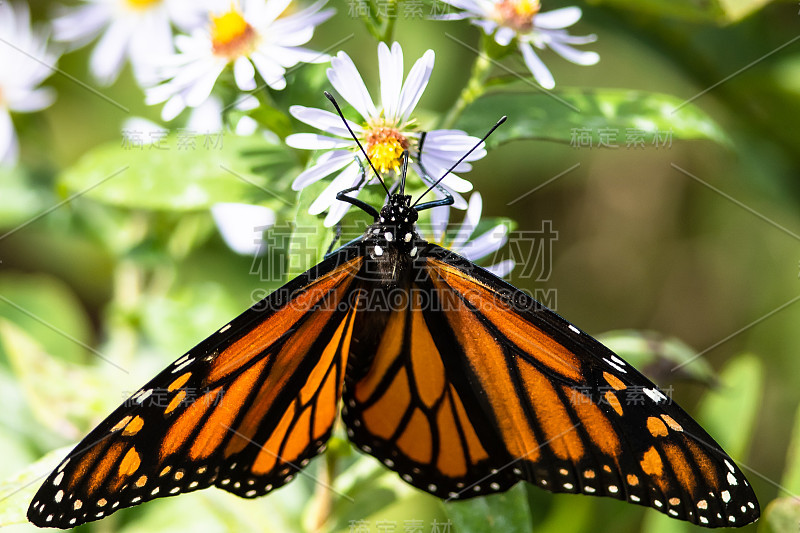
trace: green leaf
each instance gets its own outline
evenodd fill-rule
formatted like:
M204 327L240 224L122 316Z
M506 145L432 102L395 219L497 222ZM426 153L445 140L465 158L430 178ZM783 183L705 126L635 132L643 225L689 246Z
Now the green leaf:
M455 501L445 504L445 511L453 523L455 531L468 531L472 533L492 533L498 531L505 533L526 533L531 530L532 520L525 487L521 484L517 485L504 493L494 494L462 501Z
M0 227L9 227L24 222L43 210L42 202L18 167L14 168L3 166L0 170Z
M720 385L717 390L709 391L701 401L698 411L698 421L720 444L734 460L744 458L753 435L753 427L762 404L764 381L764 369L761 360L752 354L742 354L731 360L720 373Z
M334 497L333 507L325 525L325 530L346 532L359 521L364 520L371 531L375 531L375 522L387 518L387 514L394 514L393 509L415 497L422 497L418 502L429 508L432 499L438 513L442 513L438 500L415 489L400 479L398 475L384 466L374 458L359 454L356 459L339 473L333 480ZM335 435L330 444L335 444L337 440L350 450L351 445ZM404 519L410 518L407 511ZM331 453L330 448L326 453Z
M43 275L8 274L0 277L0 316L17 325L40 343L45 351L61 359L74 362L87 361L90 356L86 348L91 336L89 319L77 298L67 286L57 279Z
M285 114L277 109L262 102L260 106L246 114L251 117L266 129L275 133L283 140L287 136L292 133L292 128L291 119Z
M793 428L787 451L787 455L786 464L781 482L781 486L790 493L796 494L800 494L800 408L798 408L795 415Z
M88 153L62 175L60 183L70 194L78 193L99 202L127 208L175 211L201 210L219 202L257 203L278 208L290 202L287 198L295 164L294 154L284 145L269 144L261 136L239 137L231 134L193 135L170 134L160 141L161 148L151 145L134 147L129 144L115 143L99 146ZM260 167L258 176L251 169L256 166Z
M688 533L694 529L698 529L687 522L675 519L661 513L653 509L647 509L642 524L641 531L645 532L654 531L661 533Z
M508 115L508 121L490 136L487 143L490 148L513 140L545 140L570 144L577 147L600 147L602 142L617 149L649 147L668 148L674 140L709 139L726 145L730 142L722 131L705 112L691 104L685 105L682 99L670 95L621 89L584 89L573 88L541 93L493 93L482 96L467 108L457 122L456 127L479 137L502 115Z
M71 439L77 439L86 427L96 418L97 414L105 405L101 398L106 389L108 381L102 376L83 367L58 360L45 352L42 345L33 337L11 322L0 318L0 345L7 354L14 370L17 382L22 388L25 398L37 421L43 426L61 435Z
M663 383L676 379L700 382L709 385L716 384L716 377L710 364L693 349L677 338L665 336L653 331L623 330L613 330L598 336L597 339L644 374L658 383Z
M720 24L726 24L736 22L744 18L769 4L772 0L707 0L703 1L691 0L638 0L632 3L628 0L594 0L598 4L604 4L659 16L660 17L670 17L697 22L711 21Z
M61 461L71 448L71 446L52 451L14 476L0 483L0 527L16 524L23 524L28 523L26 515L28 507L43 480Z
M796 498L788 496L774 499L767 505L762 514L762 520L759 522L758 533L780 533L797 531L800 520L800 501Z
M591 530L590 525L596 514L596 507L597 501L593 498L577 498L570 495L556 495L541 522L536 525L535 532L540 533L561 533L565 531L586 531ZM529 501L533 502L531 506L535 513L537 510L535 502L541 499L539 494L533 493L542 489L528 484Z

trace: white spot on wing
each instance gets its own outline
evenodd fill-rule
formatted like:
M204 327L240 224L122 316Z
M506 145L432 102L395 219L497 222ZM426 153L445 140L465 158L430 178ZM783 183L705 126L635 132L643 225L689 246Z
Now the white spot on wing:
M643 392L653 401L657 404L667 399L667 397L657 389L653 388L654 389L642 388Z
M58 486L62 482L64 475L64 471L60 472L52 482L54 486Z
M568 328L574 332L574 333L579 334L580 334L580 330L571 324L569 324Z
M152 389L148 389L145 391L135 399L136 403L141 404L143 403L143 401L152 395L153 391Z
M189 365L194 361L194 358L189 358L180 365L175 368L171 371L172 374L176 373L180 371Z
M603 358L603 361L607 363L610 366L617 370L618 372L623 373L627 373L627 371L612 361L606 358Z
M625 366L626 365L625 361L624 361L615 355L611 355L611 360L621 366Z
M727 491L722 491L721 494L722 500L727 504L730 500L731 499L729 491L725 490Z
M727 475L727 480L730 485L735 486L738 484L737 481L736 477L731 473L729 472Z

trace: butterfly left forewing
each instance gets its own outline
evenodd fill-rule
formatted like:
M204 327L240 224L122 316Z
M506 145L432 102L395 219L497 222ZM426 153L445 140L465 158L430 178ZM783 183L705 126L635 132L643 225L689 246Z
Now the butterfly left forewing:
M347 300L361 264L361 257L346 249L263 300L165 369L124 403L82 441L44 482L28 510L28 518L38 526L68 527L104 517L114 511L160 497L193 491L214 485L244 497L258 497L286 483L324 447L335 420L353 324L354 313L342 302Z
M671 516L709 527L740 525L757 520L760 511L754 493L737 465L691 417L670 400L660 389L607 348L531 298L491 274L461 258L432 245L428 248L425 268L433 291L457 303L444 311L449 326L438 338L446 338L448 330L454 342L441 344L460 346L464 362L474 374L476 391L489 399L490 409L500 424L496 428L514 461L512 468L518 476L549 490L609 496L652 507Z

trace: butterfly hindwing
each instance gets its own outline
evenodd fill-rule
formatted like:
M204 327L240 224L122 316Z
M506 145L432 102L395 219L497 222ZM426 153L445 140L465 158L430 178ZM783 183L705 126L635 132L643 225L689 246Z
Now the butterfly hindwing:
M341 302L347 299L363 259L351 249L343 249L333 257L271 294L158 374L89 434L45 481L30 506L27 517L36 525L64 528L103 517L120 508L132 506L151 499L197 490L213 485L244 497L258 497L290 481L325 445L335 420L355 316Z
M458 256L429 243L421 253L406 291L407 301L385 316L385 332L372 348L376 354L366 373L346 385L344 418L354 442L399 472L406 481L441 497L464 498L506 489L518 480L526 480L548 490L608 496L655 508L663 513L709 527L739 525L753 521L759 514L757 499L740 470L703 429L657 387L611 351L517 289Z

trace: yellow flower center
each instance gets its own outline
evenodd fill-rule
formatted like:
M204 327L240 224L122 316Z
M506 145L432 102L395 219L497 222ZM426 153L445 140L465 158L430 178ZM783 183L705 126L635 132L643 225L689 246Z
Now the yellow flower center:
M498 20L502 24L517 30L530 30L533 26L533 18L539 12L541 7L539 0L503 0L495 5Z
M134 9L141 10L146 9L150 7L154 4L160 4L163 0L124 0L127 2L128 6Z
M214 55L222 56L232 59L250 54L256 48L258 36L254 29L244 18L234 4L229 11L219 16L211 15L211 38Z
M375 167L382 174L392 170L396 173L399 173L402 162L402 155L404 150L408 149L410 144L408 139L399 132L395 127L375 127L367 133L365 140L367 154Z

